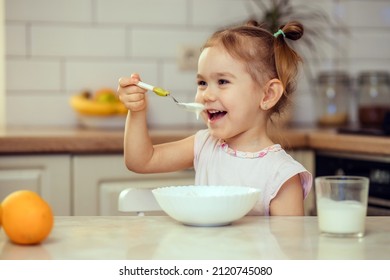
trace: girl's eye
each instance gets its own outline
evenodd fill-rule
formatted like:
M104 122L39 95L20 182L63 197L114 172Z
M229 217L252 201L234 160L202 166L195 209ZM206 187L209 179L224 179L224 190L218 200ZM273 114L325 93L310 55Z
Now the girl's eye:
M197 82L198 86L205 86L206 84L206 82L205 81L201 81L201 80Z
M220 79L219 81L218 79L218 84L221 85L228 84L229 82L229 81L224 79Z

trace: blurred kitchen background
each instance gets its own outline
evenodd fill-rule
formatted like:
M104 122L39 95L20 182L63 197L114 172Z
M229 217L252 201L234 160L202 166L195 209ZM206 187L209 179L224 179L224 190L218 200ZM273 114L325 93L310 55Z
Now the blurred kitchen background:
M118 195L127 188L154 188L160 186L193 184L194 170L189 170L160 174L137 174L126 169L123 160L123 122L113 130L80 128L80 118L68 103L71 97L85 90L93 92L103 88L117 89L118 78L138 72L144 81L168 89L183 102L193 102L196 90L196 71L199 49L212 32L224 26L244 22L254 17L260 21L263 17L262 3L269 9L272 0L0 0L0 200L13 191L26 188L38 192L53 206L56 215L118 215ZM365 136L336 133L327 126L341 128L357 122L364 107L370 116L383 111L389 112L390 105L390 0L318 0L314 1L294 0L277 0L285 8L292 7L307 29L304 37L295 43L304 59L304 69L299 75L298 89L287 116L292 129L282 130L278 138L291 155L304 165L314 176L344 174L370 177L369 215L390 215L390 137ZM177 109L170 98L163 98L150 93L149 123L154 144L183 138L204 125L193 114ZM314 194L313 190L306 202L305 214L315 215ZM319 120L327 129L316 129ZM304 38L312 40L313 45L305 45ZM94 125L104 123L101 117Z
M118 79L134 72L140 73L143 80L168 89L184 102L192 102L196 89L196 72L191 61L197 58L197 51L211 33L222 26L245 21L254 14L260 17L261 11L251 0L44 0L2 0L3 5L4 29L5 58L5 92L0 105L5 113L2 123L13 126L73 126L77 124L76 115L69 105L69 96L84 90L96 90L103 87L116 89ZM320 71L346 71L353 81L360 72L372 70L390 71L390 0L320 0L314 1L292 0L293 5L313 6L328 15L331 23L324 32L333 42L317 41L318 52L314 55L308 51L302 54L314 78ZM193 115L175 109L173 114L171 101L151 94L150 125L157 128L174 127L194 128L202 124ZM301 77L292 112L292 123L310 125L316 122L315 91L304 72ZM357 117L351 112L352 121Z

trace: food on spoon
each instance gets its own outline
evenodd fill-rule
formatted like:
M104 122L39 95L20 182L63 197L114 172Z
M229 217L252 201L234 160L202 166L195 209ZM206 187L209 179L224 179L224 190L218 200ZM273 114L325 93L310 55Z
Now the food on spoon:
M170 93L170 92L162 88L158 87L139 81L136 85L144 89L152 91L158 95L161 96L171 96L172 98L176 103L176 104L185 109L192 112L196 113L197 119L199 119L200 112L204 110L204 105L199 103L186 103L178 102Z
M188 111L190 111L196 113L197 120L198 118L199 120L199 116L201 112L205 109L205 106L203 104L199 103L178 103L179 105L184 106L184 108Z

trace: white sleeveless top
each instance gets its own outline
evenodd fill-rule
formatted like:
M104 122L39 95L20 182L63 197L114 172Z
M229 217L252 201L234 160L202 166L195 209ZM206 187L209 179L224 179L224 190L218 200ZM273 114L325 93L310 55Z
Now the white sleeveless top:
M305 198L308 194L312 185L312 176L300 163L296 161L282 149L278 143L256 153L246 152L242 152L233 150L223 141L215 138L210 135L207 129L196 132L195 138L194 153L195 185L226 185L247 186L257 188L261 190L261 198L248 215L269 215L269 208L270 202L276 195L283 184L294 175L299 174L303 188Z

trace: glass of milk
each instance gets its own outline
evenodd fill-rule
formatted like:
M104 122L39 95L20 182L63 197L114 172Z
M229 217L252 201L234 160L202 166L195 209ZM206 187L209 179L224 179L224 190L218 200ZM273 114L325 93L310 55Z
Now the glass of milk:
M369 183L369 179L365 177L355 176L324 176L315 178L315 183L316 201L319 229L322 235L338 237L363 237L365 232L365 219L367 211L367 206Z

